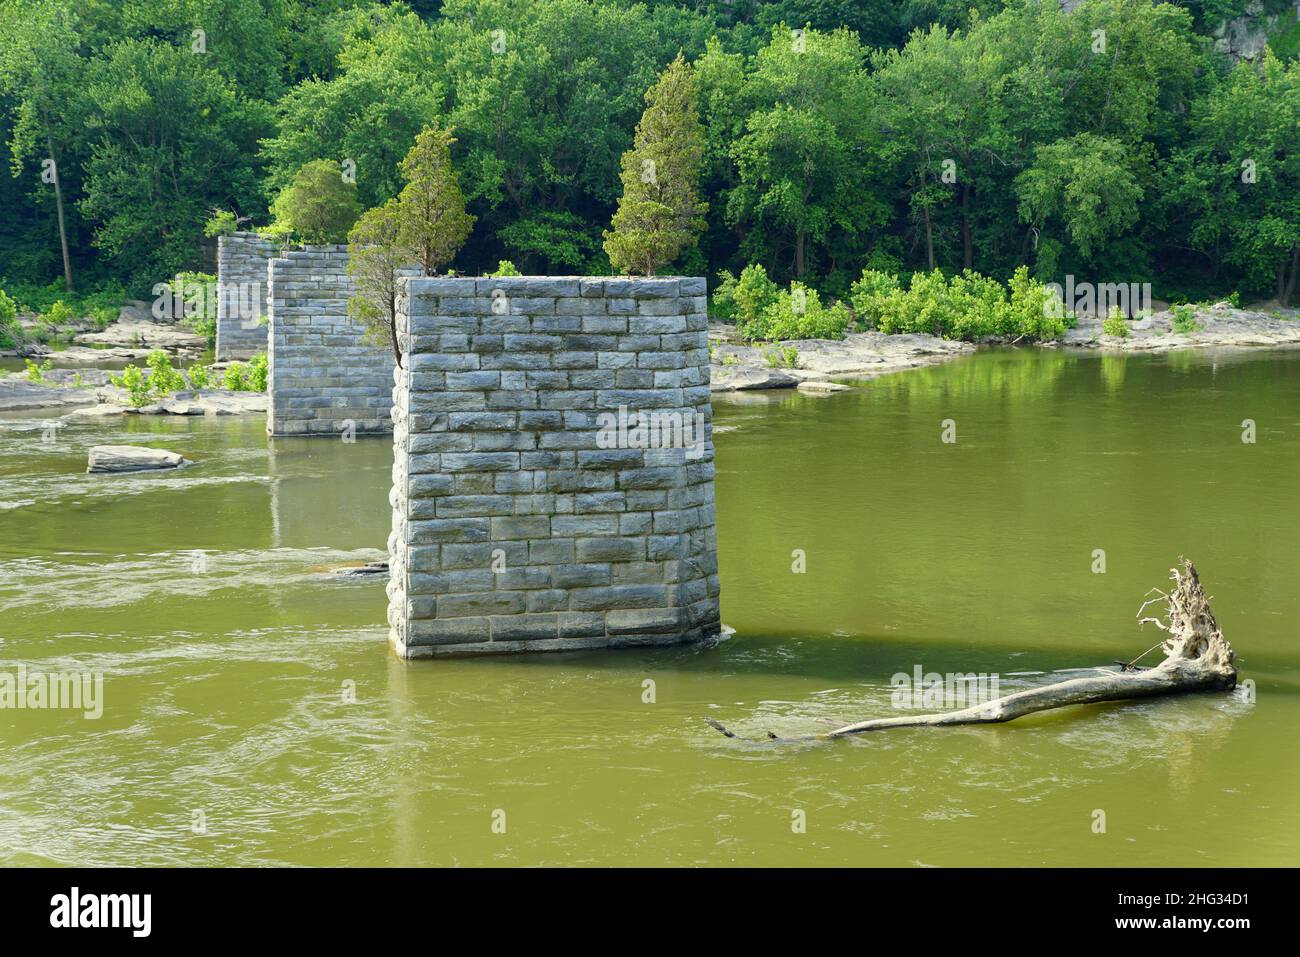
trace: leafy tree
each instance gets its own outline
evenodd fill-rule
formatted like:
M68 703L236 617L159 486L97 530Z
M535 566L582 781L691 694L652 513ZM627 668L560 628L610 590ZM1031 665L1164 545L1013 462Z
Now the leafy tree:
M349 313L365 327L367 336L373 342L390 347L398 366L403 363L396 332L396 316L402 270L412 262L411 251L400 243L400 220L398 200L392 199L382 205L369 210L359 218L348 234L349 254L347 272L353 283L354 293L349 301Z
M705 149L704 135L695 104L695 87L692 69L680 53L646 94L647 107L636 130L633 149L622 155L622 178L624 192L604 244L613 266L625 272L640 270L647 276L678 257L685 247L693 244L703 228L707 204L700 198L699 184Z
M397 197L364 213L348 233L349 253L348 273L356 290L349 302L350 314L365 326L370 340L390 346L398 366L403 362L396 333L396 312L402 277L410 274L414 263L428 277L453 260L468 236L476 219L465 211L465 204L450 157L452 134L435 123L421 133L400 166L407 183ZM509 263L501 262L500 267L514 268Z
M315 160L304 165L290 185L280 192L272 206L275 224L305 243L337 243L346 241L349 230L360 216L361 210L356 194L356 186L344 179L340 165L334 160Z
M78 50L77 16L56 0L43 0L20 7L16 4L0 12L0 93L13 99L15 116L11 142L15 177L23 172L23 159L38 160L42 163L42 180L53 188L66 291L74 290L64 189L66 163L79 135L79 118L74 110L60 109L60 105L75 101L79 80L86 66Z
M192 53L154 40L125 40L112 45L88 67L85 85L86 127L90 148L84 167L84 196L80 211L94 225L94 242L136 288L146 287L194 262L207 211L235 199L240 207L251 208L260 192L255 169L249 165L256 139L266 128L267 108L239 98L234 89Z
M726 195L727 218L745 231L740 251L751 259L766 261L797 277L805 276L822 255L860 255L866 230L884 220L884 210L870 187L871 155L862 120L869 104L864 52L855 35L843 29L828 34L775 28L770 42L748 64L744 85L738 92L739 106L746 113L741 134L727 151L735 167L736 184Z
M1189 232L1193 245L1206 253L1213 268L1220 260L1237 269L1251 289L1272 289L1280 304L1287 305L1296 292L1300 265L1300 136L1300 60L1284 64L1267 51L1259 64L1240 62L1198 105L1193 119L1194 141L1175 158L1174 201L1197 211Z
M681 47L688 58L701 52L712 27L707 19L690 11L601 0L448 0L435 27L448 97L444 117L458 131L457 164L463 175L467 199L482 221L481 233L490 244L476 253L475 262L484 267L506 254L526 272L594 270L601 267L601 224L607 223L617 201L621 155L631 146L634 126L644 107L644 92Z
M441 129L436 122L417 135L415 144L402 162L401 170L406 182L397 198L396 211L398 242L410 250L426 276L432 276L453 260L469 236L476 218L466 212L464 199L456 172L452 167L450 147L455 141L450 129Z
M1113 236L1132 227L1137 219L1137 205L1143 191L1135 180L1126 148L1118 141L1086 132L1038 148L1033 164L1016 179L1022 219L1037 226L1044 226L1050 221L1059 221L1081 255L1086 259Z
M444 91L438 75L442 68L432 29L411 13L395 7L374 11L374 17L349 24L338 58L337 74L330 78L308 77L277 103L277 132L263 142L263 154L270 166L268 181L275 190L285 188L302 165L325 156L350 161L360 203L367 209L395 196L402 185L397 167L421 129L437 117Z

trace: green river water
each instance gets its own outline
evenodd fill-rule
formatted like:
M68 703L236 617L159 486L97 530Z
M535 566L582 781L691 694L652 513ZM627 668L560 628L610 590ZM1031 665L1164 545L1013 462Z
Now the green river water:
M51 437L31 413L0 420L0 668L103 671L105 711L97 721L63 710L0 711L0 864L607 865L1283 865L1300 863L1300 652L1295 630L1300 617L1300 351L1117 357L1020 351L981 353L948 365L883 377L831 398L775 393L715 402L723 620L737 632L715 647L403 663L387 650L383 582L332 579L322 567L380 558L389 529L389 441L267 440L262 419L137 418L68 425ZM711 715L743 735L823 730L826 721L891 715L889 676L914 669L1000 673L1002 692L1052 679L1051 671L1135 656L1159 637L1133 614L1181 553L1195 560L1254 691L1071 709L1000 726L892 731L832 744L776 746L723 739L700 720ZM180 451L198 464L166 475L85 476L89 445L140 443ZM957 443L941 443L941 420L955 420ZM1246 418L1258 424L1255 444L1241 442ZM791 572L793 550L806 553L806 573ZM1106 551L1106 573L1093 574L1095 548Z

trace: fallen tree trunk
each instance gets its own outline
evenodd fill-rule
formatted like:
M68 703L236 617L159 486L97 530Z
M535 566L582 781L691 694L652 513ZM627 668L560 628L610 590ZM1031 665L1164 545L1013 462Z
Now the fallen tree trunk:
M1004 722L1032 713L1068 706L1191 692L1233 689L1237 675L1234 651L1220 631L1191 561L1182 561L1184 571L1171 569L1175 586L1169 594L1160 592L1141 607L1139 615L1153 602L1164 598L1166 621L1141 617L1140 623L1153 623L1168 634L1159 646L1166 656L1158 666L1140 669L1131 662L1096 669L1096 673L1010 694L989 702L951 712L878 718L845 725L819 735L785 738L769 732L768 737L777 741L824 740L845 737L872 731L906 727L931 727ZM729 738L736 735L711 718L704 720Z

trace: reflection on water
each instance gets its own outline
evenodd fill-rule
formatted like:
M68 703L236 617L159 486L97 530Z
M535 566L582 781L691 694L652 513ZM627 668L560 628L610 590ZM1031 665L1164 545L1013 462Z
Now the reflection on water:
M68 426L44 443L37 418L0 421L0 659L5 669L104 671L105 714L93 722L62 711L0 711L0 864L322 864L1295 864L1300 842L1292 741L1300 722L1300 654L1296 653L1298 518L1291 493L1300 462L1300 364L1295 353L1109 358L1012 351L879 379L837 396L770 395L716 403L724 618L738 633L715 647L402 664L387 653L383 582L334 579L328 567L380 558L389 527L390 442L266 439L261 419L138 419ZM1195 558L1258 692L1115 704L1034 716L1000 727L894 731L831 744L787 746L721 739L700 721L712 715L746 736L813 731L890 711L890 675L913 670L1000 672L1003 691L1053 679L1052 671L1133 655L1156 639L1134 627L1135 606L1181 552ZM88 446L120 442L172 448L197 463L179 473L85 476ZM1259 442L1243 446L1239 423L1256 419ZM957 445L940 443L940 422L956 421ZM807 834L791 832L791 810L807 812ZM1093 550L1106 550L1107 574L1091 574ZM1092 811L1106 810L1108 833L1092 834ZM645 678L656 681L656 704L641 703ZM807 573L791 572L793 550L805 551ZM507 833L492 833L495 810L506 813Z

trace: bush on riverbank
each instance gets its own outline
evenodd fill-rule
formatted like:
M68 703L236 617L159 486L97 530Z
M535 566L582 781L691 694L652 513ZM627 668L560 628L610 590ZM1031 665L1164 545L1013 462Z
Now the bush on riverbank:
M176 274L172 288L178 299L176 305L182 309L181 323L205 338L209 348L215 347L216 341L218 281L214 274L191 271L183 271Z
M141 368L135 365L128 365L120 375L109 376L109 380L111 384L126 391L130 405L134 408L140 408L147 404L150 398L151 387Z
M232 362L225 370L222 380L223 388L232 391L266 392L269 370L268 356L261 352L247 362Z
M845 305L838 302L823 306L817 291L797 281L792 281L788 289L783 290L769 279L763 265L752 264L744 269L738 278L727 272L720 273L721 281L714 294L715 313L732 320L741 336L750 341L771 341L820 338L842 339L853 318Z
M1108 315L1102 322L1102 331L1106 335L1122 338L1128 338L1130 331L1122 312L1117 306L1112 306Z
M21 341L22 337L21 330L17 323L17 305L4 291L0 289L0 348L15 348Z
M266 392L269 367L268 356L264 353L257 354L248 362L232 362L217 379L210 367L195 363L183 372L173 367L170 356L162 350L153 350L146 359L147 370L137 365L129 365L118 375L110 375L109 380L111 384L126 391L128 400L132 407L140 408L152 401L160 401L188 388L197 391L215 388L241 392Z
M1067 319L1044 285L1030 277L1026 266L1018 268L1006 285L969 270L948 279L940 270L914 273L906 289L894 275L867 269L852 286L850 298L857 321L862 328L873 328L886 333L925 333L943 338L973 341L991 338L1048 341L1059 338L1067 329Z
M68 292L61 278L46 285L6 281L3 288L19 315L47 315L56 302L62 302L70 310L73 317L96 317L106 310L111 310L115 318L126 297L126 291L120 283L113 281L103 282L87 291Z

